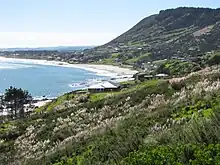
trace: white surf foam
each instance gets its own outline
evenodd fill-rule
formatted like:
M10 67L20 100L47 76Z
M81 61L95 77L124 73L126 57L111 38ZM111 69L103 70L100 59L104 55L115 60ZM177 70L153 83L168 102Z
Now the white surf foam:
M84 64L71 64L64 62L53 61L41 60L23 59L8 58L0 57L0 62L2 61L15 63L17 62L26 64L41 65L57 66L61 67L76 68L86 70L94 73L99 76L114 77L116 77L120 75L126 75L131 74L131 75L137 72L138 71L133 71L129 69L117 67L117 66L99 65L94 66L96 65Z
M32 67L32 65L18 64L19 63L8 62L0 61L0 70L5 69L17 69L24 68L28 68Z

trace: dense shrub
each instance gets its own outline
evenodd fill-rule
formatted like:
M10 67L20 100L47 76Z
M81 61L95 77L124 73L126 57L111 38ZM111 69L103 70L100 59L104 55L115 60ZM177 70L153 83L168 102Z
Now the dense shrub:
M145 151L139 151L130 153L128 157L127 157L121 161L121 164L124 164L129 165L127 164L136 165L151 165L153 164L158 165L165 164L163 165L184 164L201 164L208 165L219 164L220 162L220 144L201 145L185 144L186 145L168 146L155 146L147 147L146 146Z

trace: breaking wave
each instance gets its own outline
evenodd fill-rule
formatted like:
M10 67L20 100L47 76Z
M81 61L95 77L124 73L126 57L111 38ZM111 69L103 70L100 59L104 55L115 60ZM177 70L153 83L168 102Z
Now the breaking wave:
M5 63L1 63L0 61L0 66L1 64L0 69L0 70L7 69L14 69L29 68L33 66L31 65L19 64Z

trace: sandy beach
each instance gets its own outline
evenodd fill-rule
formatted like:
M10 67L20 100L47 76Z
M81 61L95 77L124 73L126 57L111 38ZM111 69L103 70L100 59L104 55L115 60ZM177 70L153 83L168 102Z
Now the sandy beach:
M41 107L53 101L51 100L41 100L37 101L38 102L31 104L36 107Z
M122 68L118 66L108 65L104 65L86 64L70 64L65 62L55 61L40 60L28 59L9 58L4 57L0 57L0 62L3 61L12 61L24 63L28 63L42 65L58 66L63 67L69 67L82 69L96 73L97 75L104 76L114 77L114 78L118 76L131 76L136 73L139 72L128 68Z
M123 68L118 66L108 65L103 65L87 64L75 64L77 65L73 65L75 66L86 70L95 72L100 75L103 75L108 76L108 74L111 78L111 74L114 78L114 75L119 76L126 76L133 75L138 72L138 71L127 68Z

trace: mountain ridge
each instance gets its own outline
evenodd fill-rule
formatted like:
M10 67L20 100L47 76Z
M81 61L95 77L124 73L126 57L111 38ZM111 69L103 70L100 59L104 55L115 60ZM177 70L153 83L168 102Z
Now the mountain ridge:
M103 45L106 45L118 40L122 37L121 36L125 35L130 32L135 30L142 25L145 25L145 28L148 27L152 26L157 21L162 21L163 19L167 19L167 16L175 17L179 17L180 15L181 14L176 14L176 16L175 16L175 12L177 11L184 12L185 9L187 11L185 12L189 12L192 11L193 13L200 12L205 12L203 11L210 12L216 12L214 11L220 12L220 8L215 9L209 8L203 8L185 7L181 7L174 9L170 9L162 10L158 13L160 14L154 14L144 18L130 29L124 33L114 39L108 43ZM209 23L205 22L204 24L207 26L217 21L212 21L211 18ZM197 20L196 25L201 25L202 23L198 21ZM185 24L180 24L183 26L189 27ZM176 29L184 28L185 27L180 27ZM169 28L169 25L165 27L165 28ZM173 30L174 29L171 25L171 29ZM185 13L188 14L190 14L189 13ZM218 20L220 18L219 16ZM156 20L153 20L155 19L156 17ZM206 19L205 21L207 21ZM185 23L184 21L183 23ZM147 23L147 26L146 25Z
M162 10L157 14L152 15L143 19L138 23L130 29L113 40L101 46L85 51L86 55L89 57L88 59L96 61L99 59L107 59L111 58L112 54L117 53L121 54L118 58L123 62L126 63L126 61L132 58L142 56L140 54L151 53L151 56L139 62L147 62L151 61L164 59L168 58L172 58L172 56L180 56L184 57L199 56L203 55L207 52L214 50L218 50L220 43L219 39L220 37L220 9L184 7L173 9Z

